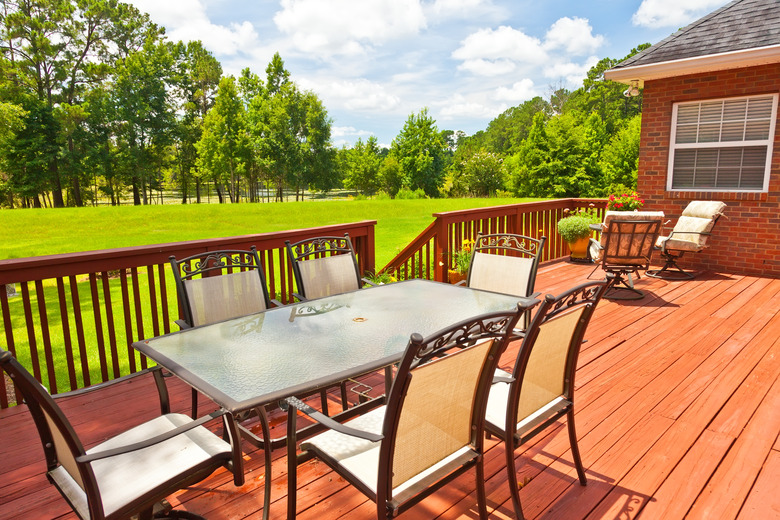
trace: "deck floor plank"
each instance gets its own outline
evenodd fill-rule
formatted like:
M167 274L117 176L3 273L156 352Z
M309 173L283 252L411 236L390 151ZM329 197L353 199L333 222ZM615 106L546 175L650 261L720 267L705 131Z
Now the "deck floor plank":
M585 487L578 485L563 420L514 452L520 482L527 482L520 493L527 518L603 519L780 518L780 494L776 493L780 470L780 280L702 271L694 280L679 282L640 277L635 285L647 294L642 300L623 302L604 300L595 313L579 360L576 387L576 420L579 443L589 482ZM77 518L45 478L42 452L31 419L24 406L0 411L0 520L54 518L69 520ZM63 408L88 447L159 412L156 390L150 378L139 377L96 393L100 396L64 399ZM235 489L230 474L222 469L200 484L170 496L171 504L216 520L260 517L263 509L263 452L245 443L246 485ZM298 517L304 520L361 520L375 518L376 506L319 462L310 461L298 467ZM456 520L477 518L473 473L462 476L401 516L410 520ZM486 440L485 470L489 512L494 519L514 519L507 485L504 444L495 438ZM556 294L587 279L593 266L556 262L540 268L536 290ZM273 467L271 518L286 517L286 452L278 449L272 453ZM173 410L189 413L190 388L175 378L169 380ZM276 409L270 418L276 432L283 427L284 415ZM510 347L500 364L510 369L517 350ZM383 391L381 373L370 378L375 393ZM338 394L329 394L329 406L338 410ZM213 410L213 404L203 397L200 412ZM598 269L590 279L604 276Z

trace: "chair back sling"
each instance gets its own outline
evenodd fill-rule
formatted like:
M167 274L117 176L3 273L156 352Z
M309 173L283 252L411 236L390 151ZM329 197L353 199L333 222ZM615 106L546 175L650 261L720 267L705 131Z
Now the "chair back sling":
M348 253L331 256L298 261L298 268L300 275L300 287L306 299L313 299L358 290L360 286L356 276L354 259Z
M360 289L362 285L358 264L350 238L346 233L343 237L332 236L311 238L294 243L285 242L287 250L292 266L298 292L303 299L312 299L344 293Z
M472 257L469 269L467 283L468 287L490 291L526 297L533 293L537 271L546 238L535 239L521 235L509 234L499 234L483 235L479 234L475 240Z
M585 332L597 305L609 285L609 279L579 285L555 297L547 295L535 314L519 348L511 374L500 370L496 370L496 379L491 388L486 414L486 430L502 438L505 443L508 478L513 504L517 518L523 518L518 488L514 450L563 416L567 418L572 454L580 481L584 486L586 479L578 449L574 421L574 382L578 356Z
M202 326L265 310L270 307L271 303L256 248L252 246L249 251L227 250L202 253L178 260L174 256L170 257L184 322L187 326Z
M8 352L0 349L0 363L4 371L8 373L29 408L42 443L47 468L47 477L82 519L126 518L138 513L150 513L155 503L176 491L200 481L222 465L233 469L231 460L239 454L227 443L198 424L181 414L165 414L101 443L86 451L75 431L55 400L37 380ZM185 433L172 435L168 440L156 441L152 439L189 424L194 425ZM142 447L134 451L122 450L125 446L141 443ZM235 479L238 485L243 481L243 475ZM234 437L238 432L230 429L229 434ZM117 451L103 457L110 450Z
M183 284L192 321L193 326L206 325L262 311L267 309L262 286L263 282L255 270L208 277L183 280Z

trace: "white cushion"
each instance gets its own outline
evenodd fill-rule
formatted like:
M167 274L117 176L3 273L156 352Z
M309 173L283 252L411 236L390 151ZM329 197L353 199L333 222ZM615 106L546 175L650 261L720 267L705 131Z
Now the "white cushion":
M197 427L189 431L163 442L144 449L91 462L99 489L105 514L109 516L137 498L181 474L187 474L190 469L217 455L231 453L231 446L204 427ZM88 450L87 455L143 441L193 421L184 414L167 414L135 427ZM53 476L63 488L85 507L87 499L81 489L81 497L77 496L80 488L67 473L58 469Z

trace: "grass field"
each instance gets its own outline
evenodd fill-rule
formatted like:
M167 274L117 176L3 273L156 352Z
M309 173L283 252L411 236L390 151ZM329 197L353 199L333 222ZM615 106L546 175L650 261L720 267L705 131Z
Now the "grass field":
M161 205L84 208L0 210L0 260L60 253L105 249L296 229L376 219L376 265L381 268L433 220L432 213L525 202L532 199L496 199L361 200L357 201L320 201L244 204Z

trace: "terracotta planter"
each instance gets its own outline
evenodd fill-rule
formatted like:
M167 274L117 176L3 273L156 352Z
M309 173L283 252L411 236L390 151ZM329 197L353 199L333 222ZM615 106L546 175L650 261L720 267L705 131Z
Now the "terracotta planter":
M571 252L570 256L572 260L577 261L587 261L588 250L589 242L589 238L585 237L577 240L577 241L568 243L568 246Z
M466 273L460 273L456 270L449 269L448 272L448 280L450 284L455 284L466 279L467 275Z

